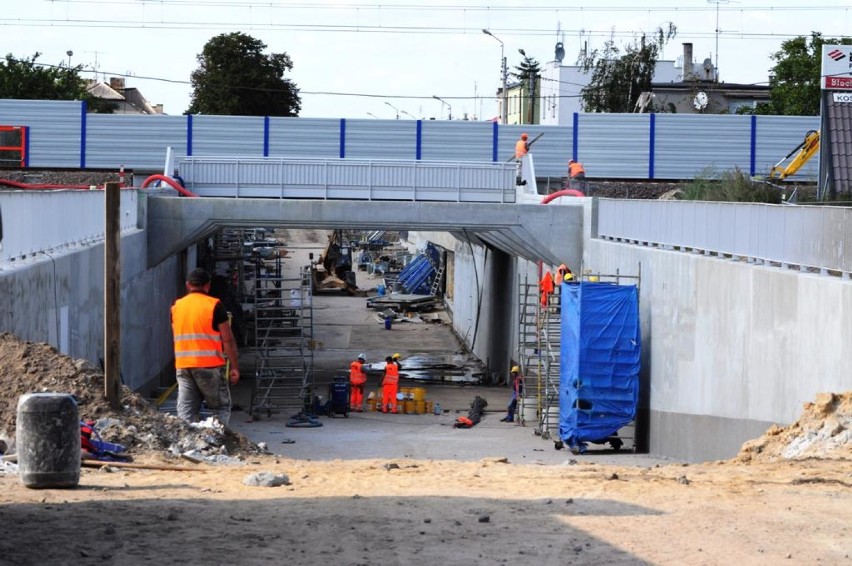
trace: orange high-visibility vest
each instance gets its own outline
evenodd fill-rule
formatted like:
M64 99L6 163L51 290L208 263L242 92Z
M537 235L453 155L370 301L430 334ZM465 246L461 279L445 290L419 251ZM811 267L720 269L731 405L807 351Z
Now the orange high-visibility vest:
M366 374L363 370L363 365L360 360L356 360L350 363L350 382L356 385L365 383L367 378Z
M386 364L385 376L383 384L397 384L399 380L399 370L396 364L391 362Z
M581 174L585 173L583 166L578 162L574 162L569 165L569 177L574 178Z
M515 156L518 160L528 153L527 141L522 139L516 143Z
M176 369L195 368L206 368L219 367L225 365L222 340L219 331L213 328L213 311L219 301L215 298L200 292L192 292L175 302L171 309L174 339L175 365Z

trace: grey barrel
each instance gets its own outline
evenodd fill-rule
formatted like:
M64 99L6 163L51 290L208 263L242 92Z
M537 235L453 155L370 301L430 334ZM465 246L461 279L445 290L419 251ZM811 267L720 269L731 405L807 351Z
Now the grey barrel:
M79 484L81 465L81 443L78 405L72 395L56 393L33 393L21 396L18 401L16 430L19 476L22 483L28 488L58 488L75 487Z

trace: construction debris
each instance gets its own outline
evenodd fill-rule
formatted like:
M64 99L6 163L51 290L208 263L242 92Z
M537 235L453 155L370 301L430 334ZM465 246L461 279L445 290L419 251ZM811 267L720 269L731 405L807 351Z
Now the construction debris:
M852 459L852 392L839 393L820 393L814 403L806 403L799 419L788 427L772 426L761 437L744 443L736 459L739 462L768 462L782 460L799 460L811 458L846 460Z
M177 458L189 451L210 463L221 463L223 455L230 461L245 455L265 453L263 449L243 436L221 426L210 423L198 423L191 425L171 415L160 413L154 405L124 386L121 391L121 409L112 409L104 398L104 376L101 370L85 360L76 360L60 353L48 344L22 341L10 333L1 333L0 338L0 367L4 367L4 386L0 392L0 437L10 444L15 434L17 405L20 396L28 393L53 392L73 395L77 401L81 420L95 421L95 427L103 440L125 446L128 452L135 455L159 453L168 458Z

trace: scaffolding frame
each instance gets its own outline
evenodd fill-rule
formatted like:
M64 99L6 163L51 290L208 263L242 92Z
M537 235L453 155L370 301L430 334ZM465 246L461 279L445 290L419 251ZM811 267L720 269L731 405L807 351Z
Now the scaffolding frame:
M522 373L525 377L524 393L519 400L519 424L525 425L527 420L535 421L534 433L544 439L550 439L556 434L558 445L560 368L561 356L561 282L554 282L555 289L542 300L539 281L531 283L528 275L519 276L519 312L518 353ZM617 269L615 274L594 273L581 267L580 274L577 280L588 282L610 282L621 285L624 280L634 282L641 297L641 261L636 275L624 275ZM636 451L635 420L618 431L618 438L632 441L632 450Z
M310 266L301 267L298 276L285 276L283 258L278 257L270 260L256 258L254 277L254 331L255 377L251 400L250 415L254 418L264 411L270 418L274 412L309 413L313 392L313 361L314 339Z

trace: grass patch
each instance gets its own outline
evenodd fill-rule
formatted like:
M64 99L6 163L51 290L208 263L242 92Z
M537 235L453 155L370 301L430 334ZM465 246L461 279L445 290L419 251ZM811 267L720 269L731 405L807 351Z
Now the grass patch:
M781 192L777 189L758 181L754 181L738 169L719 172L712 169L706 169L690 183L683 187L682 200L737 202L749 202L781 204Z

